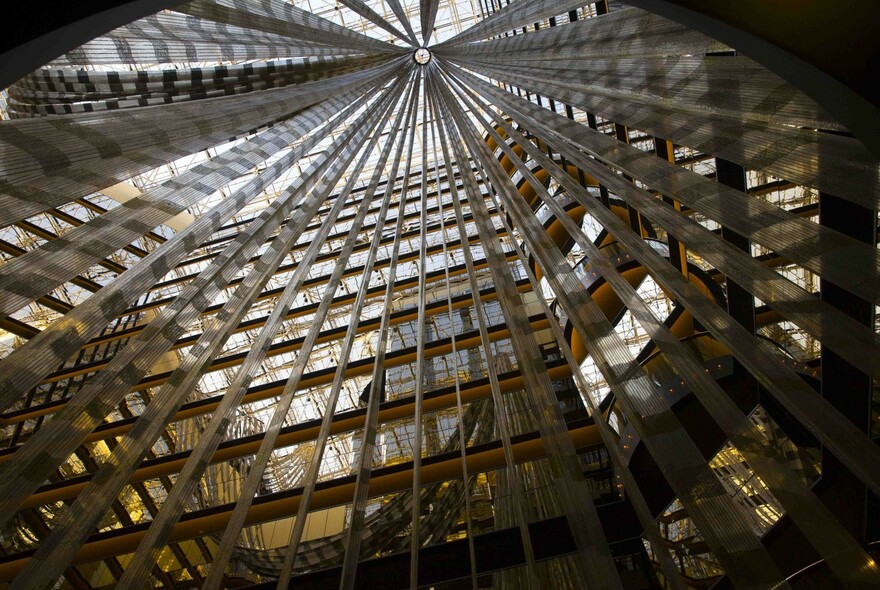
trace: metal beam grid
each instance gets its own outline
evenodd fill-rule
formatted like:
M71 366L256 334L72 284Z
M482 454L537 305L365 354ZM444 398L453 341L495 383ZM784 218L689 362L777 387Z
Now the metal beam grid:
M8 316L0 326L0 397L6 449L0 456L0 521L4 521L0 579L13 587L230 587L262 582L354 588L366 570L395 564L401 587L452 582L475 588L620 587L635 576L650 587L706 584L723 575L732 586L787 587L786 578L818 558L848 588L876 587L880 574L862 546L873 531L870 495L880 487L871 413L834 389L858 383L858 400L879 372L863 355L880 351L875 314L856 313L876 298L876 158L800 91L730 48L673 22L615 2L438 0L199 0L119 28L16 83L8 95L15 120L0 124L3 261L21 258L0 281ZM561 520L571 536L548 550L541 527ZM502 530L514 540L506 562L484 544ZM861 211L858 230L847 228L840 211ZM457 556L457 568L434 565L443 553ZM430 61L416 61L412 52L425 42ZM821 374L823 399L809 388Z

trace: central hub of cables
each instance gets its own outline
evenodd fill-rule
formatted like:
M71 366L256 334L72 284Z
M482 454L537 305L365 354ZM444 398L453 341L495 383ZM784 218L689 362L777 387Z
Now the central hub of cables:
M432 59L431 53L428 49L424 47L419 47L414 53L414 59L418 64L423 66L428 64Z

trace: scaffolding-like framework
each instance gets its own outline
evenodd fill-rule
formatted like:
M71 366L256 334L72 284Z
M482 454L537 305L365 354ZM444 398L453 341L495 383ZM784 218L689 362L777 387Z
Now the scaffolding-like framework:
M878 158L809 96L735 49L664 17L614 1L376 0L194 0L123 26L67 53L0 92L0 427L0 585L16 588L201 587L410 588L706 588L722 579L736 587L794 587L803 578L827 587L868 588L880 586L874 541L880 539L880 452L877 211Z

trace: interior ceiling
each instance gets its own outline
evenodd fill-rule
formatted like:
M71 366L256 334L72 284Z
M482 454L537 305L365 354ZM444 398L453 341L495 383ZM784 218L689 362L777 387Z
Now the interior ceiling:
M726 576L735 587L778 587L817 559L848 588L877 585L878 568L849 519L880 486L874 384L880 375L878 334L877 159L830 111L776 74L716 39L622 2L450 0L196 0L127 24L62 55L0 93L0 403L7 450L0 458L1 581L11 588L148 586L213 588L248 583L305 583L324 570L341 589L355 587L359 559L371 558L409 586L485 576L476 546L455 541L506 530L520 543L504 573L490 578L497 587L544 587L556 576L574 587L621 588L623 524L609 526L613 509L589 498L623 502L641 555L647 550L673 588ZM465 558L462 575L430 567L412 538ZM572 533L544 556L529 523ZM825 479L828 497L810 487L828 466L843 466L849 479ZM792 526L786 551L763 535ZM847 387L848 399L816 394ZM758 383L773 400L756 398Z

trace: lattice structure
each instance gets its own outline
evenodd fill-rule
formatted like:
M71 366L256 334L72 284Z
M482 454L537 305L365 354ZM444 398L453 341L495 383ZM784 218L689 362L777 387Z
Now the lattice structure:
M878 333L877 157L810 97L735 49L665 17L614 1L544 0L194 0L127 24L58 57L0 93L0 427L0 583L16 589L60 588L705 588L723 578L735 588L784 588L809 575L812 583L864 589L880 585L871 551L880 485L876 380L880 377Z

